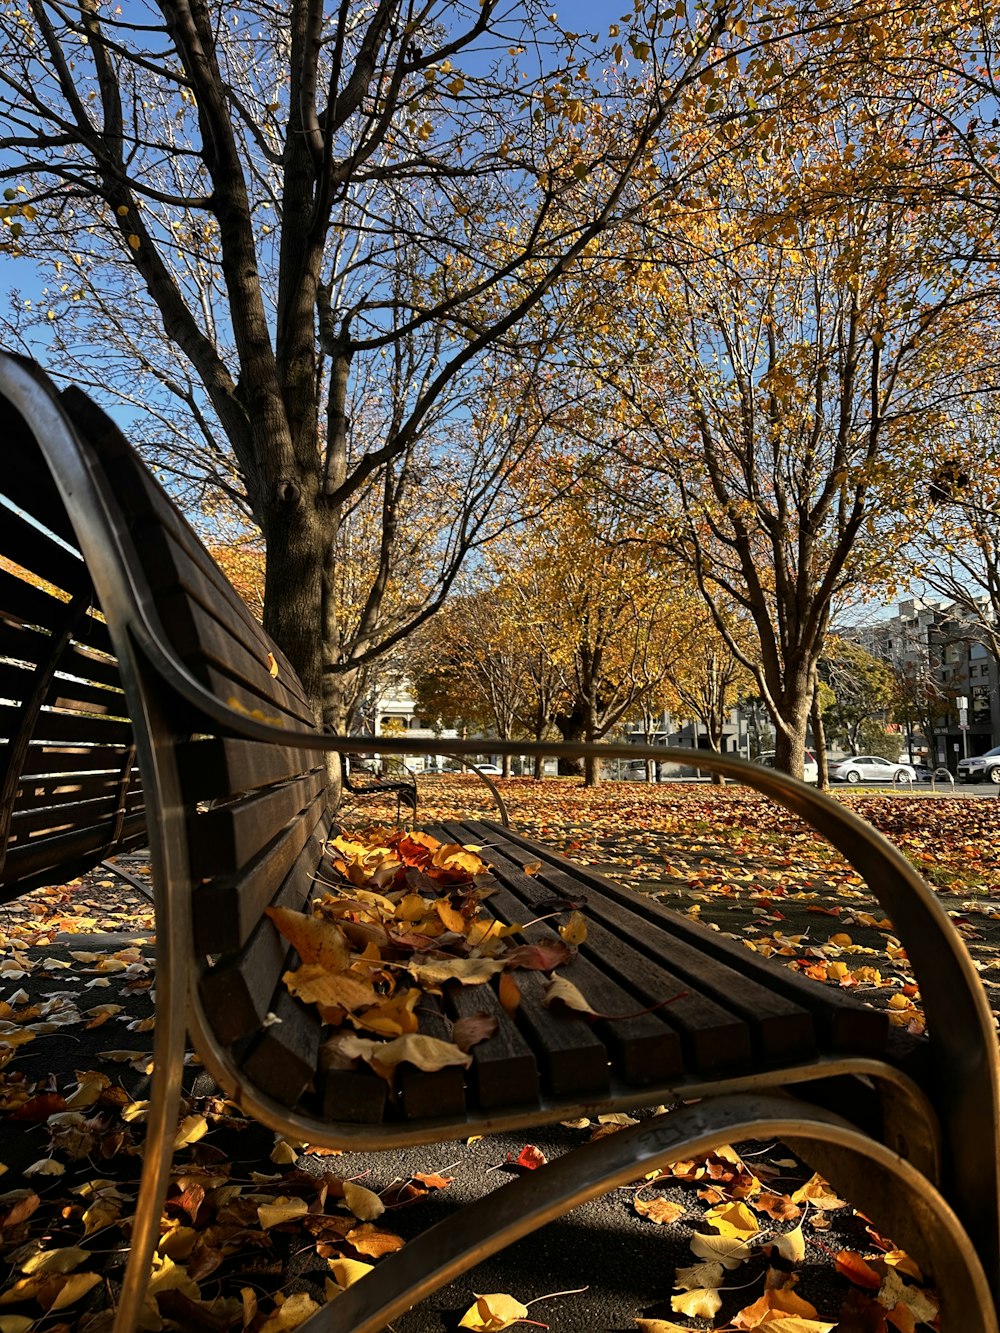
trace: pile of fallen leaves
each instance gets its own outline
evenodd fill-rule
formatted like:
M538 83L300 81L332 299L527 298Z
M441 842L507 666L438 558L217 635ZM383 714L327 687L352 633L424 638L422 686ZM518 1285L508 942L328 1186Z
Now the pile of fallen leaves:
M574 911L560 928L561 939L543 944L513 944L525 923L503 925L483 907L494 888L479 847L442 842L427 833L375 828L334 838L329 847L331 860L342 881L314 899L309 912L271 907L266 913L296 951L301 963L282 978L292 995L317 1007L323 1022L335 1030L325 1044L320 1058L325 1069L345 1067L361 1059L392 1085L394 1068L404 1061L426 1071L471 1064L470 1048L494 1034L498 1020L487 1012L465 1016L454 1024L451 1042L420 1031L420 1007L428 995L440 995L446 982L475 988L498 976L498 995L505 1010L513 1015L521 999L514 973L519 969L550 972L571 958L587 931L581 915Z
M689 1243L694 1262L676 1269L671 1311L693 1318L714 1320L727 1300L731 1310L734 1296L739 1306L719 1328L738 1330L762 1329L772 1333L829 1333L837 1328L886 1333L889 1328L911 1333L920 1325L937 1326L938 1303L914 1261L866 1223L869 1257L850 1249L830 1249L820 1239L831 1227L831 1215L848 1207L816 1173L797 1189L784 1194L776 1183L784 1172L798 1170L798 1161L779 1157L752 1167L729 1146L700 1157L675 1163L650 1178L652 1185L680 1181L697 1187L697 1197L705 1206L698 1230L691 1231ZM807 1256L807 1245L830 1253L837 1273L849 1281L837 1320L821 1319L815 1306L797 1292L800 1266ZM687 1204L649 1195L647 1184L634 1194L634 1209L657 1224L675 1223L689 1211ZM682 1326L663 1318L640 1318L635 1321L642 1333L682 1333Z

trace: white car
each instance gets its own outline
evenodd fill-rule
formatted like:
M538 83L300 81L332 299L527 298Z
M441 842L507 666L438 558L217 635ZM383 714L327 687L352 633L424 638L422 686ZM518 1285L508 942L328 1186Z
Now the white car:
M913 783L916 779L916 772L912 765L889 761L877 755L863 755L859 756L848 756L829 765L829 777L833 780L856 784L860 782L903 783Z
M813 753L808 748L804 751L803 770L803 781L815 784L818 780L818 764ZM764 766L774 768L776 751L770 750L761 753L758 757L757 762Z
M490 776L502 776L503 772L502 767L492 763L479 763L471 760L470 763L474 763L475 770L482 774Z
M968 783L975 783L988 781L1000 785L1000 747L994 747L982 755L961 759L957 766L957 775L960 781Z

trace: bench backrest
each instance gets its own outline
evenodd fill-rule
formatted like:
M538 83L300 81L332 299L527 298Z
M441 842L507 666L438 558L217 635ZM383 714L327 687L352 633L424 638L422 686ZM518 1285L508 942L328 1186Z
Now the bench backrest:
M23 417L13 412L5 423L5 456L0 481L0 900L8 900L38 886L65 881L87 871L105 857L145 842L144 798L134 739L114 646L96 600L89 570L56 488Z

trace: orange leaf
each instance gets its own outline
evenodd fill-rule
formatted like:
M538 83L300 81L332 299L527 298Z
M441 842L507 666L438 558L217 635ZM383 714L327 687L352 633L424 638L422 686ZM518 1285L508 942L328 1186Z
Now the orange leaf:
M843 1250L836 1255L835 1262L837 1271L856 1285L866 1289L879 1290L882 1281L880 1275L866 1263L862 1256L856 1252Z

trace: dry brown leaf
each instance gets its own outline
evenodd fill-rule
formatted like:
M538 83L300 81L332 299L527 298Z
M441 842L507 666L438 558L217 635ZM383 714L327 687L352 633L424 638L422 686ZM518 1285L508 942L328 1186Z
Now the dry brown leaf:
M668 1200L662 1197L658 1197L648 1200L642 1199L637 1196L633 1200L633 1205L637 1213L660 1225L670 1224L686 1213L687 1209L684 1204Z
M347 1233L345 1239L360 1253L370 1258L378 1258L387 1253L394 1252L402 1248L405 1243L400 1236L376 1227L369 1222L365 1222L359 1227L354 1228Z
M452 1029L452 1041L462 1050L467 1052L474 1046L490 1038L497 1032L498 1020L494 1015L482 1013L464 1017L455 1022Z

